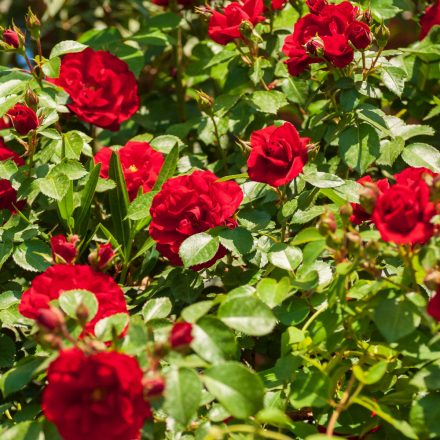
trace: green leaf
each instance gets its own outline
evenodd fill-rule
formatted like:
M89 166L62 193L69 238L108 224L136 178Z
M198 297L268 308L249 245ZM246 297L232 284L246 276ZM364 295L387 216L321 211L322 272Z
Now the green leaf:
M340 156L349 167L355 170L360 174L363 175L367 169L380 155L379 141L379 137L375 129L369 125L363 123L356 126L352 126L343 131L339 139Z
M301 408L309 406L314 407L322 407L327 405L330 395L331 384L329 378L320 371L314 369L307 373L303 372L298 373L295 380L292 385L292 392L290 398L290 402L294 408Z
M179 255L182 260L185 267L189 267L201 264L210 261L216 254L219 247L219 241L218 237L214 237L207 233L203 232L191 236L184 240L179 249Z
M90 140L90 138L85 136L84 134L78 131L70 131L64 134L63 133L63 138L65 157L68 159L73 159L78 160L85 145L86 145L86 141Z
M4 334L0 334L0 368L12 367L15 359L16 350L14 341L8 336Z
M299 266L302 261L302 253L300 249L283 243L275 243L270 249L268 256L270 262L275 266L289 271L293 271Z
M340 186L346 182L338 176L329 173L319 172L315 172L313 173L305 174L302 176L305 181L318 188L332 188Z
M195 417L202 398L202 385L199 378L195 372L187 368L172 368L170 372L166 375L166 382L164 410L174 419L183 426L187 426L190 421Z
M411 425L417 433L421 439L438 438L440 435L440 394L429 394L414 402L410 412L410 421Z
M182 318L187 322L194 323L200 318L209 312L209 310L213 307L214 303L213 301L199 301L184 308L181 313Z
M5 431L0 433L2 440L41 440L42 437L41 426L37 421L26 421L17 424L10 427ZM46 437L49 440L53 440L49 439Z
M14 261L21 267L26 270L36 272L44 272L50 265L51 258L52 260L50 247L45 243L37 239L33 239L22 243L14 250L13 257Z
M219 363L227 359L232 359L236 357L238 348L233 332L228 327L215 317L211 316L205 316L198 320L196 324L194 325L192 334L194 338L191 344L191 346L198 355L207 361L213 363Z
M12 241L7 240L9 241L4 241L0 243L0 270L3 265L9 258L12 255L14 248Z
M387 65L381 67L380 71L382 80L385 86L392 92L401 97L403 92L406 80L408 76L406 71L400 67L392 66L385 66Z
M98 302L97 298L95 294L89 291L85 290L76 289L62 292L58 300L60 308L71 318L77 319L77 309L81 304L85 306L88 310L88 314L87 321L91 321L95 316L98 310Z
M62 58L56 57L55 57L43 63L42 70L45 75L50 78L58 78L60 73L61 59Z
M245 297L235 297L229 298L222 303L218 311L218 317L229 327L252 336L262 336L270 333L276 325L276 319L269 307L257 298L250 296Z
M127 218L136 221L141 220L147 218L150 214L150 209L153 199L158 192L159 191L150 191L150 192L138 195L129 206L128 211Z
M376 325L385 338L390 342L396 341L412 333L417 328L420 323L421 319L420 313L415 305L404 297L397 298L393 298L383 299L376 308L373 319Z
M258 283L256 293L259 298L266 304L271 308L279 305L286 299L294 293L291 290L289 279L288 277L283 277L280 281L270 278L264 278Z
M391 140L387 140L381 143L380 151L380 155L378 159L377 158L377 163L381 165L392 166L396 159L397 159L404 149L405 143L404 139L401 137L397 137Z
M364 371L358 364L353 367L353 372L358 380L362 383L367 385L371 385L379 381L383 377L387 370L388 364L386 361L380 361L375 364L368 369L368 371Z
M159 298L154 298L147 301L142 309L142 315L145 322L147 322L153 319L158 319L165 318L171 313L172 307L172 303L168 297L163 297Z
M70 40L65 40L55 45L52 49L50 55L50 59L69 53L82 52L85 48L86 50L87 46L78 42Z
M150 143L153 148L158 151L165 154L169 155L175 146L179 147L183 146L183 142L177 136L171 135L162 135L154 138Z
M70 184L69 178L63 174L59 174L55 175L50 175L46 177L42 178L36 180L38 186L41 192L45 195L58 201L62 200L68 191Z
M164 183L173 176L177 166L179 151L178 145L174 145L174 146L168 154L162 167L152 191L159 191Z
M35 373L46 359L43 357L27 356L18 362L15 367L7 371L0 379L0 389L5 397L25 387L32 379Z
M238 227L233 229L225 228L217 232L220 242L224 247L237 255L245 255L252 251L254 244L252 234L248 230L241 227Z
M234 362L227 362L207 369L202 377L202 379L208 390L222 405L231 415L237 418L244 419L256 414L263 406L264 387L260 377L241 364Z
M436 173L440 173L440 152L434 147L430 145L422 143L415 143L406 147L403 151L402 155L402 159L409 165L415 167L425 167Z
M278 110L288 104L284 94L278 91L257 91L252 94L250 98L255 107L258 111L266 113L277 114Z
M99 320L95 325L94 331L96 335L100 340L105 341L109 341L118 336L122 334L124 330L127 326L129 322L129 317L127 313L117 313Z

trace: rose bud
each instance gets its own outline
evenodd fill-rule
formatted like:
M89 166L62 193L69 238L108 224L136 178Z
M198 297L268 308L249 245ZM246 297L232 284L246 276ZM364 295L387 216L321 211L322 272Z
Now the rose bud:
M372 40L372 36L370 28L367 24L359 21L356 21L351 23L348 27L346 31L346 35L348 39L356 49L362 50L367 48L371 44Z
M335 217L333 212L328 211L324 213L321 216L318 227L320 233L324 236L328 234L330 231L330 233L334 233L337 229L337 225Z
M32 130L36 129L39 125L39 121L36 114L34 110L24 105L20 104L16 104L12 109L8 110L6 114L9 118L15 130L21 135L26 135Z
M189 345L193 341L192 330L192 324L185 322L178 322L173 325L170 335L170 343L173 348L176 348Z
M322 56L324 52L324 43L322 39L317 36L312 38L303 46L308 54L312 56Z
M376 184L372 182L364 182L363 185L364 187L360 193L360 203L363 209L369 214L371 214L376 203L377 199L380 195L380 190Z
M35 107L37 106L39 102L39 98L38 96L32 89L28 88L26 91L25 96L25 100L26 104L30 107Z
M84 303L81 302L78 306L76 310L76 316L79 322L83 325L86 323L89 316L89 311L87 307Z
M59 309L50 307L51 308L43 308L38 310L36 318L37 323L42 327L48 330L54 330L60 328L64 323L64 317L62 313Z
M18 34L12 29L5 29L3 33L3 41L9 45L16 49L18 49L20 45L20 40Z
M201 112L203 112L209 115L212 115L212 108L214 104L214 102L213 98L202 91L197 91L197 98L198 106Z
M28 12L25 17L25 21L27 29L29 30L33 39L38 39L40 35L40 31L41 23L37 16L34 14L30 7L29 6Z
M386 45L388 41L390 36L390 32L388 28L382 23L376 30L375 33L375 37L378 45L380 49L383 49Z
M61 235L57 235L50 238L50 243L52 251L52 255L54 262L64 264L68 264L73 263L77 256L78 252L76 245L80 238L76 234L69 237L68 241L65 236Z
M353 214L353 209L352 207L348 202L340 207L340 214L343 219L349 219L352 214Z
M146 397L151 399L152 398L160 397L163 393L165 388L165 382L162 376L158 375L150 377L145 377L142 382L145 392Z
M88 259L89 263L95 270L99 270L101 271L107 269L111 265L112 261L116 255L110 243L104 244L98 244L97 248L89 254Z
M357 251L360 247L362 240L358 232L347 232L346 237L348 241L348 245L349 249L353 252Z

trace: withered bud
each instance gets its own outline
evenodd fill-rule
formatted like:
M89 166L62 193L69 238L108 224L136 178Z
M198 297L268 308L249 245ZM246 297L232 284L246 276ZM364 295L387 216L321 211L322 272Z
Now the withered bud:
M346 237L348 242L348 246L351 251L354 251L360 248L362 240L359 233L355 231L351 232L346 232Z
M424 282L427 287L431 290L437 290L440 285L440 271L438 270L430 270L426 275L424 279Z
M77 308L76 311L76 316L79 322L83 325L86 323L89 316L89 311L87 307L84 303L80 303Z
M318 224L318 229L321 235L325 236L329 233L333 233L336 231L337 227L336 219L335 218L334 213L330 211L326 211L321 215L320 220Z
M363 188L360 194L360 203L364 210L369 214L371 214L373 210L377 200L380 194L380 191L376 184L372 182L363 182Z
M250 21L246 20L240 24L240 25L239 29L241 34L244 38L249 40L252 38L254 29L253 25Z
M371 10L366 10L363 15L362 17L363 21L367 24L371 24L372 22Z
M324 47L324 43L322 39L317 36L312 38L303 46L308 54L312 56L321 56L323 55Z

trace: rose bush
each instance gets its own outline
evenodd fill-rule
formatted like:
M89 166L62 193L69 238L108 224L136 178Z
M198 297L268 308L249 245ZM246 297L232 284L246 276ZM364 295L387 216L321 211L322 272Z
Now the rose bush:
M204 3L187 0L119 2L39 0L25 11L23 2L2 2L0 18L0 440L34 440L271 439L439 439L440 301L440 110L438 1L244 0Z

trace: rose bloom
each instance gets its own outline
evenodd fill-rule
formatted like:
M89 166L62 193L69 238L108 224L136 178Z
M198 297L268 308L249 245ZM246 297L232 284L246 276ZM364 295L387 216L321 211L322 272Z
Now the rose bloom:
M440 1L436 0L436 2L428 7L427 8L424 13L420 20L421 30L419 38L421 40L425 38L433 26L440 25Z
M247 0L242 3L236 2L229 3L223 10L223 14L217 11L212 11L208 26L208 34L212 40L222 45L226 45L227 44L235 39L243 39L239 28L245 21L254 26L265 19L263 15L264 5L263 0Z
M218 182L218 177L210 171L196 171L191 174L169 179L163 186L160 192L154 197L150 211L152 218L150 225L150 235L157 243L157 249L164 256L170 260L172 264L180 266L182 262L178 254L180 246L185 239L194 234L206 231L217 226L227 226L234 229L236 222L232 217L238 208L243 198L242 190L237 183L232 181ZM218 259L223 257L226 253L226 249L221 246L212 260L199 266L194 267L194 269L211 266Z
M39 121L35 111L29 107L21 104L16 104L15 106L7 111L6 114L10 122L14 129L21 135L26 135L32 130L36 129L39 125Z
M76 245L80 238L76 235L69 236L69 240L65 239L67 238L61 234L54 236L50 239L50 243L52 252L52 256L55 261L69 264L73 262L77 256L78 252Z
M362 204L352 203L351 205L353 209L353 213L350 218L351 223L355 225L359 225L364 222L371 220L371 215L367 212L365 210L361 205ZM390 187L389 183L387 179L381 179L376 182L373 182L372 177L367 175L356 181L360 184L368 183L375 183L375 184L379 191L379 194L383 194Z
M22 209L25 203L24 201L17 201L17 192L12 186L9 180L5 179L0 179L0 210L8 210L12 213L16 212L14 205L20 210ZM19 166L24 165L24 161L18 154L11 150L7 148L2 139L0 137L0 161L11 159Z
M430 300L428 304L427 310L428 314L438 321L440 321L440 288L438 288L436 293L434 295Z
M108 275L94 271L91 267L84 265L70 265L63 264L50 267L43 273L35 277L32 282L30 288L23 293L19 306L19 312L27 318L36 319L38 315L39 309L50 308L50 301L57 299L64 291L82 289L94 293L98 301L98 311L94 318L86 324L85 333L94 334L94 326L99 320L117 313L128 313L126 304L123 292L113 279Z
M271 7L273 11L278 10L279 10L283 9L287 2L287 0L271 0Z
M164 161L162 154L151 147L149 143L143 142L131 141L115 152L119 156L127 187L130 200L136 198L140 187L144 193L151 191L156 181ZM100 174L102 178L108 178L110 160L113 149L106 147L100 150L95 156L94 161L102 164Z
M266 183L276 187L284 185L290 182L300 174L308 160L307 145L311 139L300 137L295 127L291 123L287 122L280 127L270 126L252 133L250 140L252 150L247 162L248 168L248 173L251 180Z
M311 0L307 2L311 12L298 20L295 25L293 34L286 37L282 51L289 58L285 62L291 75L297 76L306 70L310 64L324 61L316 56L316 49L308 53L306 48L315 47L309 43L318 38L322 45L322 56L336 67L343 68L353 61L354 53L349 41L358 49L364 49L371 41L371 33L368 25L356 20L359 10L347 1L335 5L329 4L325 1Z
M63 88L70 96L72 103L67 106L81 120L112 131L117 131L121 123L127 120L138 110L140 103L138 95L138 88L135 76L129 69L127 64L111 53L104 51L98 51L88 48L81 52L66 54L62 59L59 78L47 80Z
M397 244L424 244L430 239L434 231L434 226L431 222L432 217L436 214L434 205L430 200L430 189L423 179L423 175L430 171L423 168L410 168L395 176L396 183L386 191L377 199L372 215L372 220L379 231L383 240L389 242L393 242Z
M47 374L48 383L43 392L42 399L42 409L44 414L49 421L55 424L60 434L64 440L129 440L140 439L141 429L146 419L151 418L152 414L150 406L143 398L142 371L136 359L123 353L113 352L101 352L87 356L77 348L71 348L60 352L58 356L49 366Z

